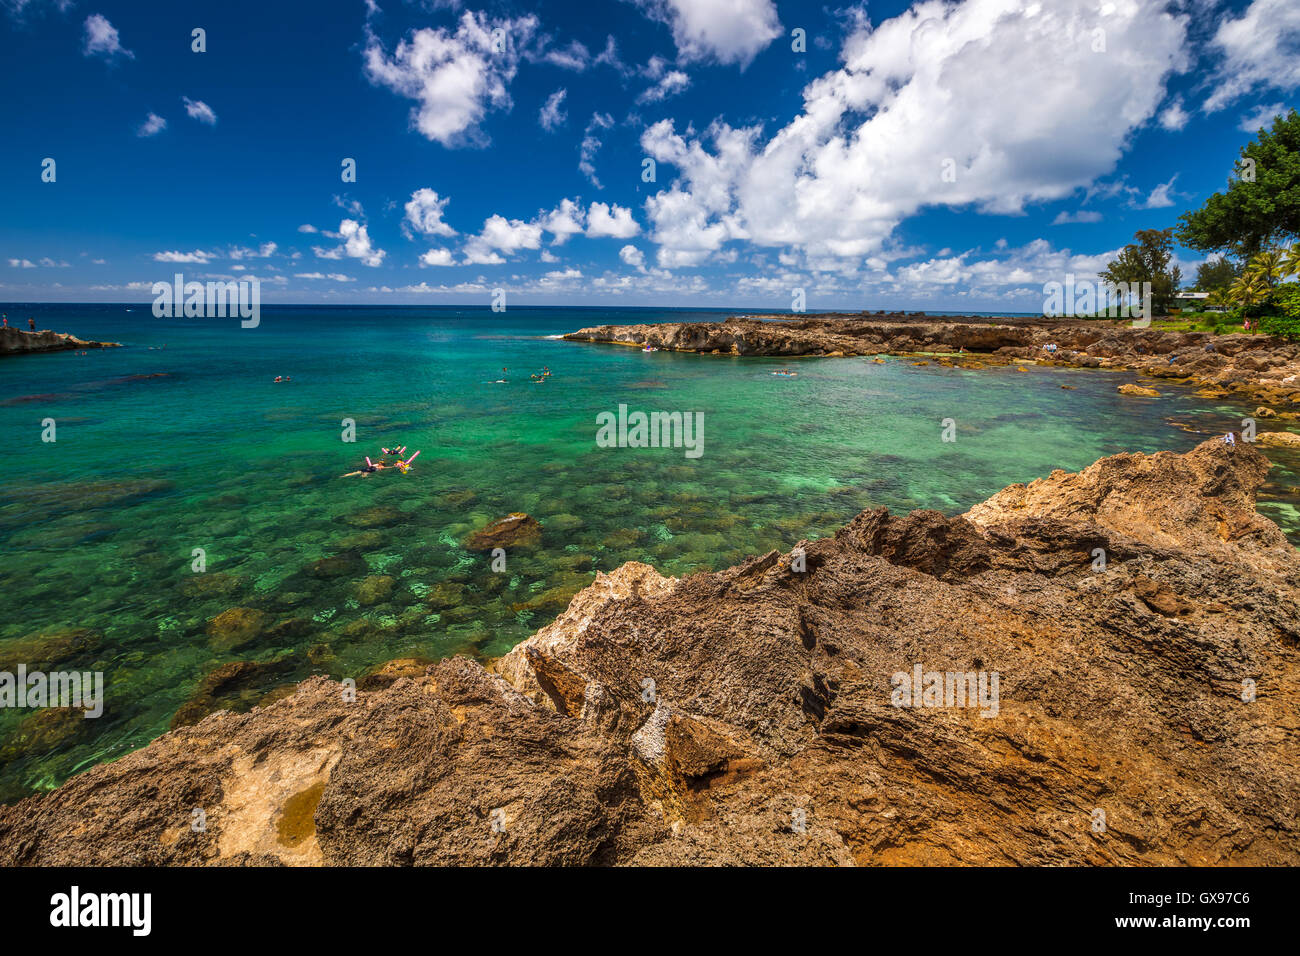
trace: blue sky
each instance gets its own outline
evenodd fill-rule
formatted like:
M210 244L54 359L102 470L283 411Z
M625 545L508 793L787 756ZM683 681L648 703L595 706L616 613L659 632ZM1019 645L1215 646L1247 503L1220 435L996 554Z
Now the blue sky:
M972 0L827 6L771 0L610 0L603 2L432 0L165 3L142 0L0 0L0 124L7 136L0 158L0 301L149 301L156 280L257 277L264 302L484 303L500 287L514 304L678 305L789 309L794 288L804 288L808 308L1039 310L1043 283L1092 274L1140 228L1164 228L1225 184L1239 149L1273 113L1300 103L1300 4L1292 0ZM1179 250L1187 279L1202 257ZM356 160L355 183L342 178L344 159ZM53 183L41 180L44 159L55 160ZM194 52L193 29L203 29L206 51Z

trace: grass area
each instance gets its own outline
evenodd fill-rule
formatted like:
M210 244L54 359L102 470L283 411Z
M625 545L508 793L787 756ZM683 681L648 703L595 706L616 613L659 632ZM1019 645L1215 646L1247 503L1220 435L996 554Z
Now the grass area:
M1245 329L1242 321L1234 320L1227 312L1185 312L1175 316L1153 319L1151 328L1167 331L1192 332L1214 332L1218 334L1263 334L1259 328L1261 319L1251 319L1251 329Z

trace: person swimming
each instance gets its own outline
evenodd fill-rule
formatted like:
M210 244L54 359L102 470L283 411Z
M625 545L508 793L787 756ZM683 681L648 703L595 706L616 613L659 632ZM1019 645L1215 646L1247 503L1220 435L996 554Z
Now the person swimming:
M345 474L339 477L367 476L385 470L396 468L404 474L408 472L411 464L420 453L419 450L403 461L399 456L405 453L407 446L403 445L393 449L382 448L383 455L379 461L374 461L367 455L365 459L366 464L364 468ZM389 455L398 457L391 464L385 460Z
M365 476L393 467L382 462L373 462L368 455L365 459L366 465L364 468L346 474L340 477Z

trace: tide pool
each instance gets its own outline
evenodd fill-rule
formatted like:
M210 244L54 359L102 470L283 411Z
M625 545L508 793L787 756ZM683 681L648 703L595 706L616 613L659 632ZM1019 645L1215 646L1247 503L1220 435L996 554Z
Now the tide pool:
M143 745L160 733L213 669L238 660L265 665L240 689L240 707L314 673L353 678L392 658L499 655L553 618L595 573L637 559L673 575L723 568L751 555L833 532L863 508L964 510L1002 488L1123 451L1186 450L1207 437L1237 428L1248 407L1194 397L1191 389L1160 382L1161 399L1134 399L1115 392L1132 374L1043 368L949 369L897 359L739 359L572 343L554 337L582 326L719 317L728 313L643 310L263 307L260 326L242 330L237 320L158 320L143 306L4 306L11 317L128 348L0 359L0 429L8 453L0 467L0 668L69 646L61 668L104 672L105 716L88 722L17 709L0 712L0 799L11 800ZM599 415L619 415L620 404L630 411L700 416L703 454L690 458L680 448L598 444ZM504 572L462 546L467 535L495 519L520 510L540 520L544 534L537 550L508 552ZM1300 542L1300 461L1270 448L1275 463L1260 509ZM422 452L409 472L341 478L386 445ZM946 417L956 420L956 442L940 440ZM43 420L54 419L57 441L42 442ZM341 440L354 422L356 443Z

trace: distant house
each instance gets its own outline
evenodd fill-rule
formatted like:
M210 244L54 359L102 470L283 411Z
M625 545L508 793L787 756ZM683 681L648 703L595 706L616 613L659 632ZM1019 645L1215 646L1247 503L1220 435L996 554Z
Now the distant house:
M1207 310L1214 310L1220 307L1210 306L1206 301L1209 297L1210 293L1191 291L1184 291L1175 294L1171 312L1178 312L1184 310L1198 311Z

